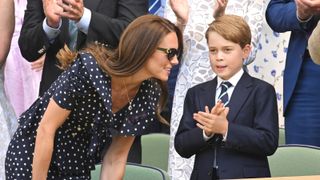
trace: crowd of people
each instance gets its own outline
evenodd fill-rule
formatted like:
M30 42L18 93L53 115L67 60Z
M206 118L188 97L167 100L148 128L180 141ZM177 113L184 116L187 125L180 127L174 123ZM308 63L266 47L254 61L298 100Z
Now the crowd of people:
M0 6L0 35L0 114L1 122L0 179L90 179L90 173L97 163L102 163L100 179L123 179L126 162L141 163L141 135L157 132L170 133L170 142L168 172L172 179L225 179L259 177L271 177L267 157L275 152L278 146L279 126L284 126L286 143L320 146L318 85L317 78L320 74L319 35L319 15L320 1L304 0L233 0L212 0L208 1L194 0L56 0L2 0ZM284 33L291 37L281 51L286 56L284 65L280 72L283 76L283 89L278 89L274 82L267 83L259 71L258 61L269 62L262 54L264 44L273 45L267 38L266 27L280 39ZM284 61L276 52L272 51L274 60ZM284 116L284 124L278 122ZM277 72L271 70L272 77Z

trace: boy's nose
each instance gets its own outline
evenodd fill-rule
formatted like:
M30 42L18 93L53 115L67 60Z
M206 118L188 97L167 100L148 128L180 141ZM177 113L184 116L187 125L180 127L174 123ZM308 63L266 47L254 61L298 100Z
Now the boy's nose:
M219 61L223 60L223 53L220 51L218 51L216 55L216 60Z

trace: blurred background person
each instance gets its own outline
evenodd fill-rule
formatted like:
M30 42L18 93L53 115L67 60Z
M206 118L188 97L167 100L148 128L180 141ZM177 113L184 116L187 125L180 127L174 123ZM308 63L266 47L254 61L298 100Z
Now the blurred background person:
M168 90L168 98L166 104L166 106L162 112L162 116L169 122L170 122L171 116L173 99L174 95L174 92L176 81L177 76L179 71L180 63L179 64L173 67L170 73L169 78L167 82ZM166 5L166 0L149 0L149 13L152 14L164 17L164 11L167 4ZM170 126L164 125L166 124L159 124L159 132L162 133L170 134ZM186 8L182 9L182 8L180 9L186 11ZM179 28L182 30L182 28L180 27ZM180 26L178 23L177 25Z
M268 5L266 12L266 19L271 28L275 31L280 32L291 32L286 61L284 72L283 89L284 100L283 107L283 112L285 119L285 128L286 144L305 144L309 145L320 146L320 118L320 99L319 92L320 84L317 83L320 75L320 66L316 65L312 60L309 53L307 43L310 35L320 19L319 13L320 1L306 0L271 0Z
M37 98L39 93L39 88L41 76L45 55L44 55L37 60L31 63L24 59L21 54L20 49L18 45L18 41L23 21L24 12L26 8L27 0L14 0L15 6L15 26L10 49L4 69L4 73L5 79L4 83L5 91L9 101L14 109L16 116L20 116Z
M14 29L14 4L13 0L0 0L0 14L1 12L0 19L0 147L1 145L0 152L0 179L5 179L5 172L4 167L6 151L11 138L16 129L17 125L15 117L13 110L7 99L5 95L3 82L4 78L3 69L6 58L9 51L11 41Z
M319 20L317 25L312 32L308 40L308 49L311 57L315 64L316 64L320 65L320 50L319 52L320 46L320 40L319 42L320 36L320 22Z
M29 61L34 61L46 53L40 87L40 95L49 88L51 84L62 71L57 67L58 63L56 57L56 53L66 44L72 49L77 50L81 49L86 43L96 41L112 48L116 48L121 34L125 27L133 20L137 17L147 13L148 5L148 0L106 0L108 1L94 0L87 1L79 0L64 0L60 1L44 0L32 0L28 1L21 32L19 39L19 45L22 55Z

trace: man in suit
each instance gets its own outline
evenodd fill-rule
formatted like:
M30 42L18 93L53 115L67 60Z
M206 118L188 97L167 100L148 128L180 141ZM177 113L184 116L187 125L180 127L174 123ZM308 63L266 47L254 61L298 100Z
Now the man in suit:
M137 17L148 12L148 0L62 0L29 0L28 2L20 37L19 40L19 45L22 54L27 60L31 62L46 54L41 83L40 88L40 96L46 91L61 72L57 67L57 63L56 54L65 44L69 44L71 40L69 32L69 21L74 21L78 29L76 44L75 49L77 50L83 47L86 43L96 41L114 48L118 45L119 38L122 32L129 23Z
M121 34L128 24L137 17L148 13L148 0L28 0L27 7L25 13L24 20L19 40L19 47L24 58L31 62L36 60L45 54L45 59L40 87L40 95L41 97L62 72L58 67L58 61L56 57L57 52L66 44L72 49L79 50L86 44L90 42L98 42L112 48L116 48ZM140 138L136 138L129 155L128 161L141 163L141 153ZM76 30L75 38L71 37L75 35L69 30L74 30L74 26Z
M310 56L307 45L309 36L317 24L320 18L319 13L320 1L306 0L271 0L266 10L266 20L271 29L277 32L282 32L291 31L284 72L283 87L283 93L284 99L283 104L284 108L283 110L285 118L285 128L286 144L305 144L309 145L320 146L320 135L319 131L320 123L320 96L319 95L320 83L313 83L319 81L320 71L320 66L314 64Z
M261 80L252 77L242 69L243 60L247 58L251 50L250 42L251 38L250 28L243 18L233 15L225 15L215 19L206 32L206 36L209 48L209 56L212 69L217 75L213 80L200 84L188 90L184 104L184 110L175 139L175 147L178 153L183 157L188 158L195 154L195 160L193 170L191 176L191 180L203 180L240 178L261 177L266 177L270 176L270 172L267 157L276 151L278 144L278 116L276 96L273 86Z

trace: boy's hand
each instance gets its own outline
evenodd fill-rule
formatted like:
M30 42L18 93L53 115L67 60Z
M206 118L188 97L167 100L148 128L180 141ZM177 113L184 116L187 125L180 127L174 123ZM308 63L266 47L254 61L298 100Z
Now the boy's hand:
M211 136L213 134L224 134L227 132L228 124L227 116L229 111L229 108L223 106L223 103L219 102L212 108L211 113L206 105L205 110L205 112L199 111L198 113L194 113L193 118L198 122L197 125L199 128L203 129L205 133L207 136Z
M225 109L224 105L221 100L218 100L218 101L215 105L211 110L210 112L211 114L215 114L217 115L221 114L224 110ZM209 114L209 111L208 106L205 106L205 112L208 112Z

